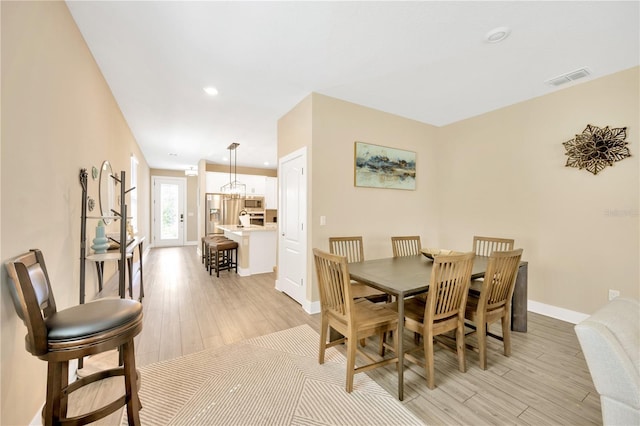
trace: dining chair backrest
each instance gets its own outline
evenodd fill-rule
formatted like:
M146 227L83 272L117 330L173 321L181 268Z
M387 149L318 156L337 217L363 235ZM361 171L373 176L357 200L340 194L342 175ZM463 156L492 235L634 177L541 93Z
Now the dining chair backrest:
M426 300L424 319L425 328L430 327L435 323L452 319L456 317L463 322L475 253L470 252L453 255L441 255L435 257Z
M492 311L503 308L509 311L523 249L507 251L494 251L490 257L481 290L478 305L478 310Z
M346 257L348 263L359 262L364 261L363 239L362 236L353 236L349 237L329 237L330 253Z
M315 248L313 250L318 282L320 297L321 309L336 318L343 320L344 323L349 323L352 310L353 310L353 299L351 293L351 287L346 257L328 253Z
M473 236L473 250L477 256L489 256L495 251L508 251L513 250L514 246L514 241L515 240L511 239L491 237Z
M420 236L396 236L391 238L393 253L393 257L409 256L414 255L419 255L421 248Z

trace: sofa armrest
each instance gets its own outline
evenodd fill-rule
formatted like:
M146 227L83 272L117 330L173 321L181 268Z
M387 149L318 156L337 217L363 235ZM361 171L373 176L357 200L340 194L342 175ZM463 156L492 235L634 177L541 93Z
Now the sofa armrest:
M575 329L597 391L602 396L606 396L621 402L640 411L640 302L630 299L616 298L582 322L576 325Z

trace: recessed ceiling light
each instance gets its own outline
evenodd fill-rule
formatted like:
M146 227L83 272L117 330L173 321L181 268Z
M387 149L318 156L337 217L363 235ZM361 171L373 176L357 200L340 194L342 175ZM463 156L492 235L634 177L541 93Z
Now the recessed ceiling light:
M267 162L266 160L264 163L265 166L268 166L269 164L268 160Z
M508 27L497 27L486 33L485 37L485 41L489 43L497 43L502 41L508 37L511 31Z
M214 96L218 94L218 90L214 87L210 86L211 87L206 87L202 90L206 91L204 92L211 96Z

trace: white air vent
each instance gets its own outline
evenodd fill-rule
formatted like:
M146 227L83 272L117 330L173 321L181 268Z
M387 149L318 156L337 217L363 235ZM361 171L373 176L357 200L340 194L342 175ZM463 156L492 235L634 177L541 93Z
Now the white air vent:
M563 84L583 78L587 76L592 75L588 68L584 68L578 69L561 75L547 80L546 79L545 83L553 86L559 86Z

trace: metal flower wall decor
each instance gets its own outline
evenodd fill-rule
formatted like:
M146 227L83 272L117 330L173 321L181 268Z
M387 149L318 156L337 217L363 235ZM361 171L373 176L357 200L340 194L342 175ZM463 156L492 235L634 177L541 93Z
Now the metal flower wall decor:
M581 169L585 169L595 175L601 171L607 166L612 166L616 162L631 156L630 152L627 146L626 137L626 127L610 129L608 126L601 128L592 125L588 125L581 134L577 134L575 138L563 143L568 157L565 167L575 167Z

